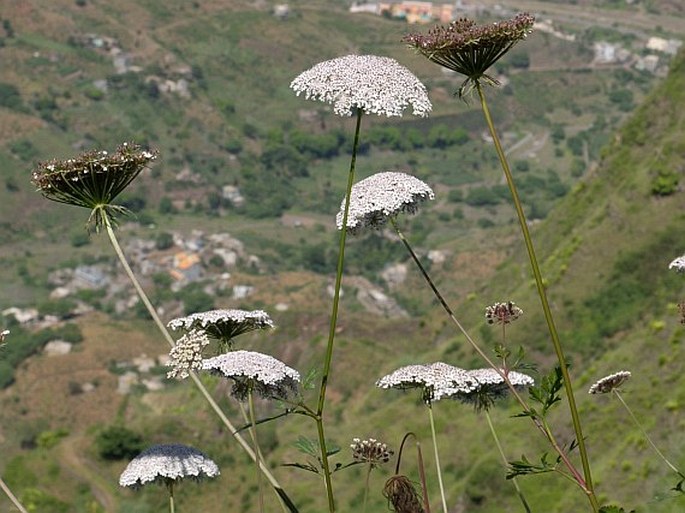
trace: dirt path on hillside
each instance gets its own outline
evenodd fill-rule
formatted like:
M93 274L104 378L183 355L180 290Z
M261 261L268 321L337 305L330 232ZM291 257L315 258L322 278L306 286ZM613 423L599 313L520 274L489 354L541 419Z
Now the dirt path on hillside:
M76 478L88 484L92 494L97 501L104 509L105 513L114 513L116 504L116 501L107 485L99 474L97 468L93 465L85 458L80 455L80 447L84 440L82 435L71 435L62 440L59 446L61 457L60 461L65 470Z

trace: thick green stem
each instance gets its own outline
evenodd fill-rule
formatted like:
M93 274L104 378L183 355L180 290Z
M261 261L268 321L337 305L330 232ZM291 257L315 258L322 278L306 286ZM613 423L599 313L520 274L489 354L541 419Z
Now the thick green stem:
M443 513L448 513L448 509L447 504L442 477L441 468L439 457L439 453L437 443L437 439L435 426L433 414L432 409L432 405L429 404L428 407L431 430L432 437L433 443L436 466L439 486L443 508Z
M9 499L18 510L22 513L28 513L27 511L0 476L0 487Z
M346 229L352 188L354 180L361 121L363 114L362 109L357 109L356 125L350 166L346 191L345 203L343 212L342 225L339 241L339 250L333 301L329 332L318 399L316 420L318 437L329 509L330 513L335 512L335 504L331 480L331 475L326 444L323 418L328 380L330 375L340 298L340 294L344 265L345 244L347 231Z
M634 423L638 428L656 453L667 465L667 466L681 478L685 479L685 475L667 459L654 443L651 438L638 420L617 389L613 389L612 391L623 405L628 412Z
M457 319L453 311L443 296L440 292L408 241L399 228L395 220L391 218L391 222L402 242L422 274L424 278L452 321L464 336L472 347L487 363L492 368L496 371L505 382L513 396L526 412L530 412L530 408L514 386L511 383L507 374L500 367L495 364L472 338ZM562 460L566 466L576 479L576 483L587 493L583 478L574 466L549 429L544 426L536 416L530 415L529 417L539 431L543 434Z
M487 421L492 435L499 453L504 463L505 467L507 467L509 463L507 458L504 452L490 415L488 410L486 408L485 412ZM515 488L517 494L524 508L527 513L531 513L531 510L519 485L516 477L512 477L511 480Z
M158 328L171 348L176 344L154 308L132 270L119 244L107 212L103 209L102 214L109 239L120 262L139 296ZM238 432L209 393L194 371L190 372L190 376L196 386L211 407L239 444L253 461L258 461L258 458L247 442ZM273 488L280 501L283 501L291 513L299 513L297 508L270 471L263 463L259 461L259 467Z
M572 418L573 426L582 464L584 476L584 483L581 483L595 512L599 512L599 504L596 498L586 446L569 372L564 353L554 321L547 297L543 280L525 215L511 171L491 116L481 84L476 80L476 87L480 100L482 109L510 190L534 276L537 290L554 348L563 376L563 382Z

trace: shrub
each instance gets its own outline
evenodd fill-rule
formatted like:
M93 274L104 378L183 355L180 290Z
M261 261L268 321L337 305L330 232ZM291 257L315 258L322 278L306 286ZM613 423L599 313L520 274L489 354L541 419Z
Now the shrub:
M131 459L140 453L144 447L142 436L135 432L122 426L113 425L101 431L96 437L95 442L96 448L100 457L107 460L114 460Z

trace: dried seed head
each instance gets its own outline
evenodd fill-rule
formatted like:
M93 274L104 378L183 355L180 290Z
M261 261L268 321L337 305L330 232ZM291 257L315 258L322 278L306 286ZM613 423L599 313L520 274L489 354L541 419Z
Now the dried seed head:
M474 21L464 18L454 21L445 27L441 26L434 27L426 34L414 33L406 35L403 40L430 60L449 69L465 75L467 79L459 90L459 96L463 97L468 90L482 79L495 86L498 82L486 74L487 70L519 41L524 39L531 33L535 18L527 13L522 13L509 20L485 25L477 25Z
M145 150L133 143L123 143L111 154L106 151L90 151L66 160L55 159L39 164L32 174L32 182L45 197L54 201L92 209L90 220L98 230L104 223L103 213L109 215L128 212L125 208L111 203L138 175L148 164L156 159L158 155L156 151Z
M588 392L591 394L605 394L617 389L632 376L629 371L619 371L619 372L609 375L599 380L590 387Z
M427 116L432 108L424 85L406 68L391 58L368 55L349 55L320 63L296 77L289 86L298 94L304 93L306 99L318 100L333 104L335 114L342 116L350 116L357 108L365 113L389 116L401 116L406 107L412 106L414 115Z
M383 490L383 494L386 498L393 511L397 513L425 513L420 496L411 480L405 476L399 475L395 475L388 480L385 485Z

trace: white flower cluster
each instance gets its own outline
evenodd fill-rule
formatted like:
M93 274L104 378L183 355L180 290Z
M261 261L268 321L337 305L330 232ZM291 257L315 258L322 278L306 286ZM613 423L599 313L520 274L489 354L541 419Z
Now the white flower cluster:
M305 98L334 104L334 113L340 116L350 116L355 109L361 109L364 113L390 116L401 116L405 108L411 105L413 109L413 114L419 116L427 116L432 109L425 87L409 70L391 58L368 55L349 55L319 63L295 78L289 86L299 95L304 92Z
M168 366L173 368L167 374L168 379L177 378L184 379L189 376L189 372L202 369L202 352L205 346L209 345L209 340L204 332L197 330L192 330L177 340L176 344L169 353L170 359Z
M247 396L248 391L255 390L263 397L268 398L274 397L281 398L287 397L291 391L296 391L298 382L300 382L300 374L295 370L289 367L279 360L268 355L257 352L240 350L227 353L208 359L204 360L203 365L204 370L232 379L236 382L232 390L232 395L240 400L244 400Z
M402 367L378 380L376 386L387 389L392 388L401 389L418 388L422 389L424 401L429 404L440 399L459 393L467 393L477 388L477 382L463 369L440 362L427 365L416 364Z
M362 440L358 438L354 438L350 446L352 450L352 456L355 462L369 463L373 465L377 465L381 463L387 463L394 452L393 450L389 449L387 445L373 438Z
M674 259L669 265L669 269L672 269L680 273L685 273L685 254Z
M195 479L200 479L204 477L217 477L220 473L219 468L214 461L195 448L179 444L168 444L166 445L156 445L149 448L132 460L121 475L119 481L120 486L129 487L136 487L157 481L164 482L168 480L177 480L189 477Z
M608 393L619 387L631 377L631 373L628 371L620 371L602 378L592 385L589 389L589 394L603 394Z
M457 393L451 397L455 399L467 404L472 404L477 411L490 408L497 400L505 398L510 390L501 374L493 368L482 368L467 371L468 375L476 382L476 386L470 391ZM513 387L518 390L534 385L534 379L528 375L514 371L509 371L506 376Z
M469 375L477 381L479 385L502 385L506 386L503 378L494 368L481 368L467 371ZM534 385L534 379L526 374L514 371L509 371L507 377L512 386L521 388Z
M486 307L485 314L486 319L489 324L507 324L512 322L523 314L523 310L517 306L514 302L509 301L502 303L498 302L492 305Z
M247 326L251 329L257 329L274 328L274 323L267 313L261 310L248 311L235 309L220 309L192 314L188 316L174 319L168 323L168 327L173 330L184 329L188 330L193 329L204 329L208 327L223 324L229 324L239 326Z
M408 174L397 172L380 172L360 181L352 187L350 198L350 204L347 222L347 229L349 233L356 234L366 227L378 228L385 224L388 218L406 212L411 214L416 213L419 204L428 199L434 199L434 192L426 183ZM339 212L336 217L336 224L338 229L342 229L345 202L344 198Z

